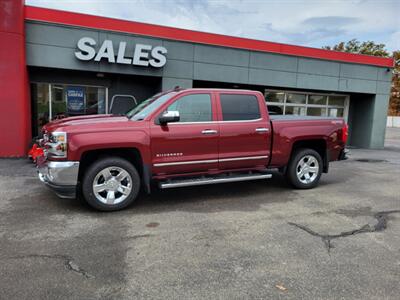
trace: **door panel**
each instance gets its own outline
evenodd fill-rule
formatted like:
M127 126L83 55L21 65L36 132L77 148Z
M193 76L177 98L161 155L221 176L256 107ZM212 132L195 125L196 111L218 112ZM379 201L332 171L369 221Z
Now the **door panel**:
M259 100L255 96L246 94L221 94L219 98L220 101L218 106L220 122L219 155L219 169L253 168L260 166L266 166L269 160L270 150L271 129L265 112L265 108L261 107L264 103L261 104Z
M212 98L212 94L190 94L181 97L171 104L167 110L172 111L179 111L182 122L170 123L163 126L152 123L151 127L152 143L152 152L153 174L174 174L200 172L211 170L216 170L218 167L218 149L219 127L218 123L214 122L216 118L215 111L215 102Z
M218 168L218 124L186 124L172 123L165 126L159 126L155 125L151 128L152 140L153 169L155 173L163 173L167 174L186 173L205 171ZM213 130L214 134L206 134L202 132L208 130Z

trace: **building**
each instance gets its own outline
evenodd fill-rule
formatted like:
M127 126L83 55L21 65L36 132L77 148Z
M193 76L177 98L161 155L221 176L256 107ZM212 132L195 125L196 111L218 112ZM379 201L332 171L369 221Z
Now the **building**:
M393 59L338 52L193 31L36 7L24 6L24 0L5 0L0 12L0 33L2 44L0 48L0 104L1 143L0 156L25 156L31 138L36 136L45 122L64 115L108 113L113 99L134 99L137 103L157 92L175 87L214 87L254 89L265 93L267 103L275 112L288 114L341 116L348 121L350 129L350 144L358 147L383 148Z

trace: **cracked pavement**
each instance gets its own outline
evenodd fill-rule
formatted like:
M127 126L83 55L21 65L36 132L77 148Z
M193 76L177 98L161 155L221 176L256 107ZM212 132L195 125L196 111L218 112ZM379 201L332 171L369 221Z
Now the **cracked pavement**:
M387 133L387 149L378 151L372 150L352 149L351 160L332 163L329 175L324 174L319 188L303 191L291 190L278 174L270 180L158 191L153 196L143 196L135 205L124 211L113 213L98 213L79 201L60 199L42 186L36 178L32 164L25 160L0 159L0 299L205 299L259 298L266 299L398 299L400 290L400 129L389 129Z
M400 213L400 210L393 210L389 211L384 211L376 213L373 215L377 222L375 225L366 224L359 228L354 229L349 231L345 231L337 234L321 234L314 231L306 226L298 224L292 222L288 222L288 224L297 227L314 236L321 238L325 245L329 254L331 249L334 248L331 241L335 239L343 238L351 236L358 234L365 233L379 232L385 230L387 227L387 223L389 215L395 213ZM356 208L353 213L357 214L358 210Z

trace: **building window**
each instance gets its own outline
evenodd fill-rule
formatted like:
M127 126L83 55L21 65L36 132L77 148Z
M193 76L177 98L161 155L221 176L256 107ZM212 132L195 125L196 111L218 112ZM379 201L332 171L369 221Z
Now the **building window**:
M37 83L32 85L32 96L34 101L33 106L33 111L37 114L34 116L35 122L34 127L40 128L44 125L49 122L49 89L48 84L41 83Z
M265 91L265 99L267 103L271 103L268 106L269 114L274 115L282 115L283 113L284 108L285 98L286 97L285 92L273 91Z
M306 114L306 107L304 106L286 106L285 109L285 115L298 115L305 116Z
M306 104L306 95L304 94L291 93L287 93L286 96L286 104L290 104L288 103L295 104Z
M343 117L344 109L342 108L329 108L329 116L332 117Z
M286 93L282 92L266 91L265 94L265 98L267 102L272 102L281 103L283 104L285 100L285 94Z
M323 95L309 95L308 98L308 104L319 105L324 105L324 107L327 103L327 96Z
M78 85L39 83L32 83L31 85L32 101L34 118L33 130L33 134L36 135L40 132L42 126L52 120L69 116L85 115L92 114L101 114L105 113L106 101L106 88L102 87Z
M305 116L317 116L340 117L347 118L348 102L349 97L345 95L335 95L314 93L285 91L265 90L265 98L270 114L298 115Z
M318 107L308 107L307 110L307 115L312 116L325 116L327 115L327 111L326 108Z

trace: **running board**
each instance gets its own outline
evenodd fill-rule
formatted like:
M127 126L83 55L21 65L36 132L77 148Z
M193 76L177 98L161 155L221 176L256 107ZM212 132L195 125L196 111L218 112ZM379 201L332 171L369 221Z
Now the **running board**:
M162 189L174 188L179 187L195 186L213 184L226 183L230 182L245 181L265 179L271 178L273 174L261 174L257 174L241 175L234 175L222 177L208 177L189 179L177 179L171 180L164 182L159 182L159 187Z

